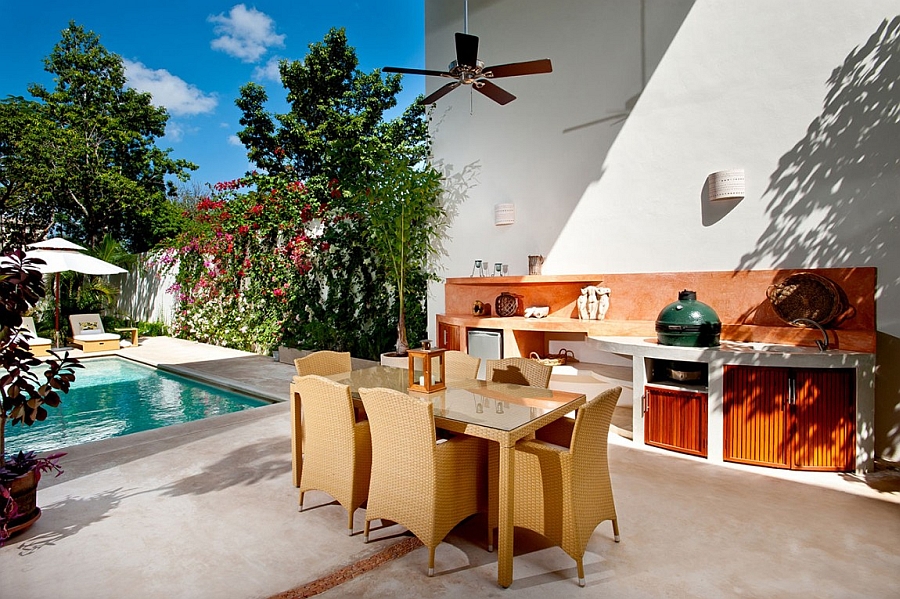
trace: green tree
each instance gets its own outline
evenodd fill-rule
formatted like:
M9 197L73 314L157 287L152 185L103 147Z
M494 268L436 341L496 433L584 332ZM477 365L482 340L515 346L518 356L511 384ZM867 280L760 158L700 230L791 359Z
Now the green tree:
M290 108L285 114L271 114L265 108L268 98L264 88L252 83L243 87L236 103L242 111L240 138L248 149L248 158L271 177L283 179L283 183L302 181L305 187L303 202L312 207L317 215L313 222L281 223L281 236L306 235L328 250L306 251L308 270L295 280L284 300L295 317L285 321L281 330L285 340L301 347L343 349L360 356L375 357L396 343L399 317L404 319L400 337L405 340L407 327L413 335L424 336L427 325L425 305L428 275L426 262L407 258L399 279L390 252L377 251L373 243L388 243L387 235L393 232L393 209L402 206L415 211L422 207L381 195L386 204L371 204L372 190L407 193L411 187L401 181L400 172L435 174L426 167L429 147L424 109L416 103L397 118L385 121L385 112L396 106L396 94L401 90L400 77L358 71L355 50L349 46L343 29L332 29L321 43L311 44L304 61L281 61L279 68ZM423 224L423 214L406 212L407 223ZM428 193L428 201L436 204L438 195ZM432 230L424 228L413 231L426 235ZM369 209L377 210L375 222Z
M51 124L46 121L41 104L24 98L11 96L0 101L0 218L2 222L2 246L14 245L19 246L39 239L52 225L56 210L42 185L42 166L51 159L46 141L52 130Z
M324 176L337 179L344 185L360 176L368 176L380 156L390 153L406 156L412 165L427 158L427 125L423 106L413 103L400 118L384 121L384 113L396 106L396 96L402 88L400 75L382 76L379 71L364 73L359 71L355 50L349 45L344 29L331 29L321 43L312 43L304 61L281 61L279 69L290 107L288 113L273 115L266 111L267 94L261 86L251 83L244 86L236 103L243 113L240 122L244 127L237 135L247 148L249 160L270 173L292 171L305 179Z
M107 233L122 241L131 251L142 252L173 231L173 224L178 224L166 194L174 194L174 185L166 176L185 180L196 166L185 160L170 158L171 149L158 148L155 141L166 133L167 110L151 105L151 95L127 88L122 57L105 50L97 35L72 22L62 33L61 40L45 60L45 70L54 75L55 87L51 90L35 83L27 88L37 102L9 99L5 104L6 117L15 123L31 122L31 130L14 129L11 141L2 146L4 167L9 173L1 183L16 200L53 207L55 221L64 234L94 248Z

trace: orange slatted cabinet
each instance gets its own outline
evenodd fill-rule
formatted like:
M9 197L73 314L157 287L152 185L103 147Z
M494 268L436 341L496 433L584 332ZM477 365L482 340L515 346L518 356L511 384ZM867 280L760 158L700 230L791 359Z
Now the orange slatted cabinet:
M724 385L724 459L728 461L793 469L837 471L853 470L855 462L855 376L852 369L798 369L726 365Z
M804 369L796 371L797 402L794 408L792 438L795 469L837 471L849 471L855 468L855 372L851 369Z
M658 387L647 385L644 389L644 409L645 427L644 436L646 444L703 457L707 457L707 411L708 395L704 393Z

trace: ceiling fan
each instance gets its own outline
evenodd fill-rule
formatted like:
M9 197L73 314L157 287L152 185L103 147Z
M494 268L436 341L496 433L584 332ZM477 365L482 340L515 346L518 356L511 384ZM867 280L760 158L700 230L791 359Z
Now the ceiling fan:
M551 59L544 59L485 67L483 62L477 58L479 37L468 34L468 4L466 0L464 18L464 33L455 33L456 60L450 63L447 71L430 70L395 67L386 67L381 70L387 73L413 74L444 77L454 80L421 100L419 104L431 104L462 85L471 85L473 89L504 106L517 98L489 80L507 77L540 74L552 72Z

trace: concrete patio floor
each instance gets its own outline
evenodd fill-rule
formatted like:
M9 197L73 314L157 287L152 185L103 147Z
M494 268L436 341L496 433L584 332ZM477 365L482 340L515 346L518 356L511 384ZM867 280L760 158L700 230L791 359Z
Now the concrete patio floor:
M496 585L496 555L484 550L483 520L476 516L457 528L437 550L435 577L425 577L427 551L422 547L323 593L321 597L504 597L748 597L896 597L900 555L900 475L893 471L877 472L863 479L848 474L794 473L711 464L653 449L635 448L630 440L610 435L610 465L623 542L613 543L609 522L596 529L585 556L587 589L577 588L574 564L560 549L543 546L539 538L517 530L514 582L506 591ZM0 595L13 598L191 597L265 598L305 584L376 553L405 537L400 527L382 528L368 545L344 533L345 512L324 493L308 493L306 512L297 512L297 493L291 482L289 406L284 403L70 448L64 461L65 475L42 480L38 499L44 516L29 530L0 550ZM286 399L294 367L265 357L168 338L156 338L122 351L122 355L278 399ZM356 530L361 532L366 512L356 512Z

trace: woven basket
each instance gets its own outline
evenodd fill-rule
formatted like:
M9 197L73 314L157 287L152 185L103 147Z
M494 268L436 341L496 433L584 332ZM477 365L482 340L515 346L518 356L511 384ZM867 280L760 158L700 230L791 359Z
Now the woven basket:
M789 276L783 281L768 288L766 294L776 315L789 324L799 318L807 318L824 326L836 318L843 311L841 290L836 283L822 276L809 272L801 272Z
M555 366L566 365L568 361L576 361L574 354L571 350L562 349L556 354L548 354L546 358L541 358L537 352L531 352L530 358L543 364L549 366Z

